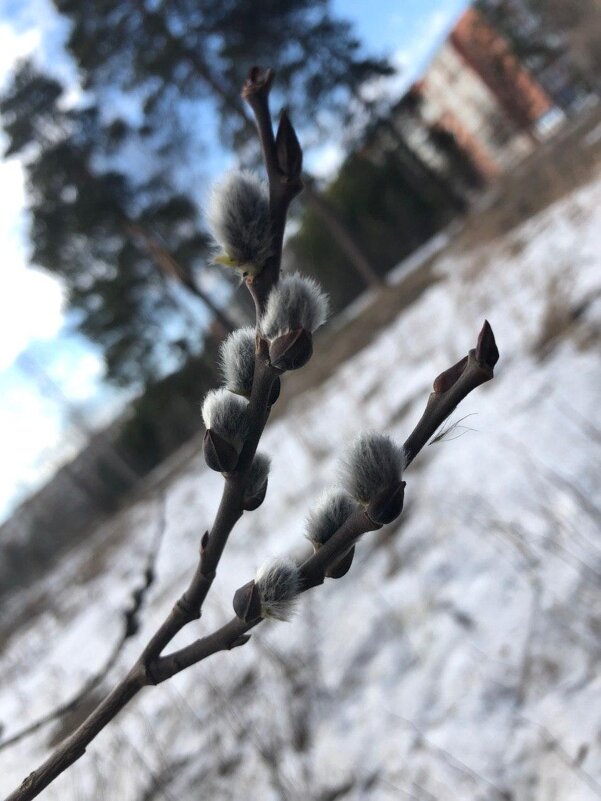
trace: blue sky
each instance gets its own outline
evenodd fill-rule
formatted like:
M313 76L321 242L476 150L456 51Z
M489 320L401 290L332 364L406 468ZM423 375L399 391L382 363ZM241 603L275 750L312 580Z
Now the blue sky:
M382 55L397 53L402 61L406 55L407 72L415 75L439 39L441 34L469 3L464 0L363 0L332 0L332 6L339 15L353 21L361 39L365 42L370 52Z
M56 280L29 265L23 175L20 163L15 159L0 162L0 241L3 263L0 273L0 483L0 519L6 515L17 500L49 476L59 463L73 453L81 442L60 405L42 391L31 371L32 361L48 372L66 398L86 411L92 421L103 422L119 404L118 395L101 387L102 366L98 353L69 330L62 287ZM372 55L391 55L400 76L389 81L385 90L398 92L418 75L445 33L467 4L466 0L332 0L335 12L355 23L358 36ZM34 53L39 63L73 84L75 75L62 49L67 26L54 12L50 0L0 0L0 87L4 84L16 59ZM312 154L310 167L325 175L335 168L341 154L334 141ZM29 370L24 369L23 351L29 358ZM223 158L214 158L214 165L223 164Z

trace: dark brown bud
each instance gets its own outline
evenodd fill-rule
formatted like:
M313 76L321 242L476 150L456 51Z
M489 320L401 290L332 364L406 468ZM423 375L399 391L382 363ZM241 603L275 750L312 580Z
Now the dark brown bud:
M475 357L477 361L487 367L492 371L499 358L499 353L491 326L486 319L482 328L479 334L475 352Z
M241 92L243 98L248 99L250 96L264 93L268 96L274 77L274 72L271 68L263 69L258 66L253 66L249 71L248 75Z
M269 355L272 366L282 371L295 370L305 365L311 357L313 351L312 336L309 332L302 328L300 328L282 335L272 341L269 350Z
M325 575L330 578L337 579L341 578L348 573L352 564L355 553L355 546L353 545L349 551L340 558L331 564L326 571Z
M205 531L201 539L200 550L202 554L205 551L208 544L209 538L209 532Z
M254 495L244 498L243 503L243 509L246 511L253 511L260 507L265 499L268 486L268 483L267 479L262 486Z
M400 515L403 507L405 482L403 480L398 484L381 491L369 504L366 510L368 517L376 524L383 525L391 522Z
M208 429L205 433L203 444L205 461L209 468L222 473L230 473L235 469L238 462L239 454L235 448L215 431Z
M251 622L261 617L261 599L259 591L254 580L252 580L234 592L233 607L236 614L239 618L245 622Z
M282 110L275 141L276 147L276 153L279 167L288 180L295 180L299 178L302 170L302 150L294 129L291 123L286 110Z
M447 369L437 376L433 384L433 391L437 394L442 394L450 389L460 377L464 371L468 361L468 357L464 356L461 360L451 367Z
M245 645L251 638L251 634L242 634L237 637L229 646L229 650Z
M281 382L279 376L276 376L273 382L271 389L269 401L269 405L272 406L276 403L280 395L281 387Z

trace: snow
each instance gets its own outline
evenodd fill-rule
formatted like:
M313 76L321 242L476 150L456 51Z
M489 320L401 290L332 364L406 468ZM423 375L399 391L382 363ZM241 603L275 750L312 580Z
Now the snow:
M261 448L273 458L267 502L236 526L201 621L180 634L176 644L183 644L231 616L232 593L268 558L304 551L303 521L313 501L336 480L337 455L360 428L386 431L402 442L421 413L434 376L473 347L483 318L491 320L501 352L496 379L470 395L453 419L470 414L446 440L427 448L407 471L406 508L398 528L365 536L350 574L306 595L293 622L261 624L246 647L217 656L142 694L90 747L86 756L44 793L47 799L186 799L251 797L265 799L317 799L328 789L347 787L343 799L586 801L601 796L600 679L601 488L598 480L601 452L599 327L601 323L601 181L595 180L507 235L468 253L451 244L437 255L436 270L445 276L324 384L293 401L285 414L268 425ZM37 589L45 610L14 632L1 656L0 715L6 736L71 695L109 654L121 631L121 615L139 578L156 530L162 498L158 490L94 533L91 543L70 553ZM163 490L167 525L140 633L127 646L110 678L121 676L179 594L194 568L198 543L217 506L222 478L206 469L199 454L186 461ZM0 791L9 792L46 753L48 729L0 753ZM577 319L554 339L548 339L550 315L578 309ZM0 613L9 620L25 599L16 594Z

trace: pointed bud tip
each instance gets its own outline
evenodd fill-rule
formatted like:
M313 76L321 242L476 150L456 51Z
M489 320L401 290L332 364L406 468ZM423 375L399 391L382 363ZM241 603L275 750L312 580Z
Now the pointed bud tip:
M276 403L279 398L281 390L281 379L277 375L273 382L271 389L269 400L269 405L272 406Z
M329 566L325 573L326 576L333 579L338 579L344 577L350 569L355 555L355 546L353 545L349 551L336 561Z
M288 332L278 337L271 342L269 353L271 364L277 369L284 371L299 369L307 363L311 357L313 352L312 335L302 327Z
M242 634L235 639L229 646L229 650L245 645L251 638L251 634Z
M244 497L243 506L244 511L254 511L261 506L265 499L268 486L268 480L266 480L262 487L253 495L249 497Z
M486 366L492 371L500 356L496 343L494 333L489 323L486 319L479 334L475 352L475 356L478 362Z
M203 446L205 461L209 468L222 473L229 473L234 470L238 462L239 454L233 446L213 430L207 429L204 436Z
M402 481L398 484L387 488L377 495L367 508L367 514L372 521L380 525L388 524L397 518L402 512L404 501L404 490L406 485L406 481Z
M302 161L303 157L302 150L297 136L286 109L284 109L281 114L275 141L277 158L280 169L284 175L289 181L299 179L302 169Z
M242 620L246 622L250 622L259 619L261 612L261 600L259 591L254 580L252 580L241 587L235 592L233 600L233 606L235 614Z

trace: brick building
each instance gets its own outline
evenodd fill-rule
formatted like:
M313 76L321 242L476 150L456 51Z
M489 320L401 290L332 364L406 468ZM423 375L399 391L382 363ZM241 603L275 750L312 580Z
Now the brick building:
M535 146L539 137L537 125L553 108L553 101L513 54L507 41L488 24L480 13L471 7L461 17L435 56L421 79L413 86L395 111L395 123L405 134L410 144L422 159L436 169L440 169L444 155L434 153L432 131L443 132L469 160L483 181L488 181L528 154Z

